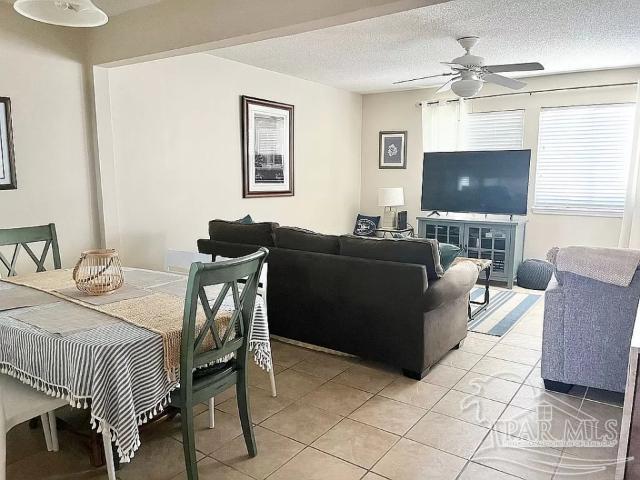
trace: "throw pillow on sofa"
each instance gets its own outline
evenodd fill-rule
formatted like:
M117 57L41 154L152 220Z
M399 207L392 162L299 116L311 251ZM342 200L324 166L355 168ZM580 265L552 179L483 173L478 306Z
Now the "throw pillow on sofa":
M363 238L345 235L339 237L340 245L340 255L378 260L425 265L428 280L435 280L443 276L444 272L441 263L437 240L417 238L390 239L376 238Z
M450 267L453 262L462 252L461 248L455 245L446 243L440 243L439 246L440 259L442 266L443 270L445 271Z
M236 223L245 224L253 224L254 222L251 216L251 215L248 214L243 217L235 221Z
M355 225L354 229L353 234L357 236L365 236L370 237L375 236L375 231L378 227L380 220L381 216L369 216L358 214Z

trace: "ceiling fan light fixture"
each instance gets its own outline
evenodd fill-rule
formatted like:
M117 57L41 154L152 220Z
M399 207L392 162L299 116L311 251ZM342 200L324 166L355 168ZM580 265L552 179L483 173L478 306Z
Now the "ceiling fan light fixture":
M15 11L24 16L33 20L54 25L72 27L95 27L103 25L107 23L108 17L106 13L94 5L91 0L16 0L14 4Z
M451 84L451 90L459 97L465 98L472 97L478 94L482 87L483 83L481 80L475 79L462 79L456 81Z
M432 75L394 82L394 84L400 84L430 78L442 76L453 76L450 80L439 88L436 93L440 92L450 86L452 91L458 96L464 98L472 97L478 94L485 82L502 86L511 89L517 90L527 86L524 82L500 75L499 72L515 72L544 70L543 65L537 62L485 65L483 57L472 55L470 51L479 41L478 36L465 36L457 39L458 43L464 48L465 54L455 58L450 62L439 62L446 65L453 71L438 75Z

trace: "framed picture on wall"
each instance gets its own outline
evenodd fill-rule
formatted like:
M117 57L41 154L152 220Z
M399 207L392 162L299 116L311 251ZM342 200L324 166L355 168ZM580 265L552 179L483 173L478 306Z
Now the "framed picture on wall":
M12 132L10 99L6 97L0 97L0 190L16 189L17 185L15 167Z
M407 131L381 131L379 135L379 169L406 169L406 149Z
M245 96L241 96L242 119L243 167L243 197L294 196L294 106L287 104Z

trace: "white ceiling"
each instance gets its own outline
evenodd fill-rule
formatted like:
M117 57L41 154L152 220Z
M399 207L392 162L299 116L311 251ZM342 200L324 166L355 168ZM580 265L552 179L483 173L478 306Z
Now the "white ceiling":
M367 92L406 89L408 85L392 86L394 81L448 71L438 61L448 61L464 52L454 40L465 35L476 35L482 38L472 53L485 57L487 64L539 61L546 67L546 74L640 65L640 0L455 0L446 3L331 28L215 50L211 54L240 62L357 92ZM444 83L439 79L408 84L414 88Z
M156 3L158 3L163 0L92 0L94 4L105 11L109 16L115 16L125 12L139 8Z
M112 16L118 15L125 12L156 3L164 0L92 0L94 4L103 10L107 15ZM8 3L13 4L16 0L2 0Z

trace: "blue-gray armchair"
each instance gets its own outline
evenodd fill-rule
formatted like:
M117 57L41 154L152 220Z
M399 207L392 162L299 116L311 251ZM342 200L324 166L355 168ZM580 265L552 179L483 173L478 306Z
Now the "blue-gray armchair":
M627 276L630 281L626 287L590 278L603 276L597 272L605 270L613 270L620 256L607 263L607 250L572 247L574 250L564 252L564 264L575 265L574 272L560 270L563 262L558 261L557 270L545 293L545 304L541 372L546 388L553 391L567 392L574 384L619 392L625 391L630 342L640 298L640 270L624 258ZM603 261L601 265L588 265L584 258L570 258L585 253L589 255L599 255L595 262ZM610 249L615 258L617 249ZM584 272L596 272L593 276ZM629 274L628 265L632 268Z

